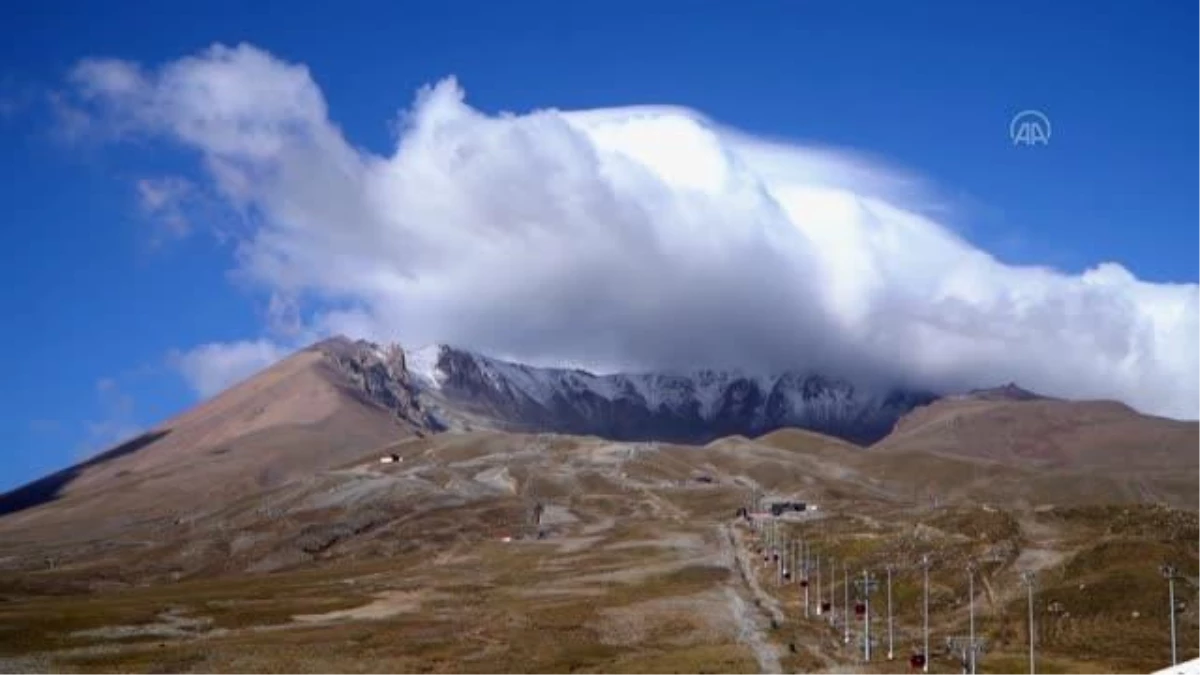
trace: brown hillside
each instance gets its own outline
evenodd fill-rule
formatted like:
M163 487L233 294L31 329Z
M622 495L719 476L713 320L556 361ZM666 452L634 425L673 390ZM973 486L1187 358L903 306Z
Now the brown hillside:
M1075 402L1055 400L981 400L973 398L945 399L915 410L901 419L892 433L871 447L872 452L904 452L916 450L1042 468L1101 468L1131 470L1167 470L1194 469L1199 466L1197 452L1200 435L1200 424L1142 415L1122 404L1108 401Z
M331 340L297 353L211 399L132 440L91 459L0 496L0 531L22 531L22 536L72 537L72 528L85 529L90 537L98 526L119 530L138 521L185 512L271 487L359 457L367 450L415 433L421 427L409 401L399 401L398 410L373 401L356 379L356 366L379 365L346 340Z

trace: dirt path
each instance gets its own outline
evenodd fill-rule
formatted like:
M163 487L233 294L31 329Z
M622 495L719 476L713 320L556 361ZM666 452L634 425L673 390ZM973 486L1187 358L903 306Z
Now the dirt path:
M739 531L735 528L726 525L729 540L735 554L740 575L750 591L756 603L760 608L775 625L782 625L785 620L785 615L777 600L770 594L763 590L752 567L746 547Z
M309 614L297 615L293 617L294 621L306 623L314 623L337 622L349 620L367 620L387 618L397 614L415 612L421 607L421 594L407 591L389 591L378 595L375 601L362 606L318 614Z
M740 531L726 524L723 529L731 551L736 560L738 574L747 593L752 597L760 618L758 625L765 622L775 626L788 626L787 616L783 607L777 598L761 586L754 570L752 558ZM793 631L795 643L791 646L796 649L803 649L821 662L824 669L816 672L857 672L855 664L847 661L844 654L840 654L840 642L831 648L825 644L820 634L823 622L820 618L813 625L803 622L792 624L799 632ZM771 651L769 669L764 663L764 659L760 657L760 666L766 672L778 672L780 648L767 642L766 645Z
M740 580L740 589L732 585L725 587L731 613L738 628L739 639L751 649L762 673L782 673L778 649L772 644L762 628L762 623L769 622L775 625L782 624L783 614L776 601L762 591L749 565L745 551L736 529L727 524L719 528L718 538L721 544L721 558ZM759 611L754 612L738 590L744 591L752 597Z

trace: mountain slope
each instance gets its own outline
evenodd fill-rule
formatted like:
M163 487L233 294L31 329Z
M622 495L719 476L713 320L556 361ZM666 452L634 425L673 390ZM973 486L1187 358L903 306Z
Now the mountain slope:
M131 513L140 519L185 511L260 491L343 463L385 443L431 428L409 389L403 354L336 337L301 351L190 410L101 455L0 496L0 530L37 527L48 536L57 532L46 529L50 523L101 522L105 515L114 529L119 529Z
M731 435L751 436L785 426L803 427L857 441L875 439L888 431L899 416L932 397L902 391L880 396L858 392L849 384L817 376L786 373L770 376L708 370L685 374L594 375L586 371L529 367L443 346L406 353L401 348L336 337L311 346L122 445L0 497L0 532L23 530L44 537L94 536L94 529L79 524L100 521L115 531L134 521L162 518L185 521L202 509L306 478L406 436L450 428L569 433L618 439L704 442Z
M913 411L901 418L892 433L871 447L873 451L892 452L919 449L931 452L1041 468L1080 467L1105 467L1118 469L1193 468L1200 465L1196 451L1200 435L1200 424L1142 415L1124 404L1111 401L1065 401L1056 399L976 397L970 395L943 399Z

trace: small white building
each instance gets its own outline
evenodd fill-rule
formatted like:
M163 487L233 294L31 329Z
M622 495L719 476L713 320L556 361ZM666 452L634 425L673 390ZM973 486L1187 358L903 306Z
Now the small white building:
M1154 672L1152 675L1195 675L1200 673L1200 659L1192 659L1192 660L1170 666Z

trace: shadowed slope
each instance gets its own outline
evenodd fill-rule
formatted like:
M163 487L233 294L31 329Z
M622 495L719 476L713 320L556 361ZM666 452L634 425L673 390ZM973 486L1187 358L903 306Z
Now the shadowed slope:
M0 517L39 506L58 498L63 488L69 484L82 472L90 467L134 453L154 443L169 433L169 429L146 432L84 462L54 473L6 493L0 495Z

